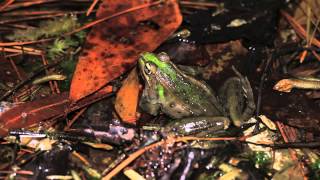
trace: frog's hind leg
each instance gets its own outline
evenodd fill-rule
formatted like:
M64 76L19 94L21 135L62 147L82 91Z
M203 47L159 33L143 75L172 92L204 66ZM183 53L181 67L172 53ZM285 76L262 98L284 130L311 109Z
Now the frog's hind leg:
M238 77L233 77L228 79L220 89L219 92L219 98L222 102L220 103L224 104L226 110L228 115L229 115L235 126L240 127L243 122L248 120L252 115L255 109L254 99L252 89L250 85L250 83L246 77L243 77L233 66L233 69Z
M241 120L247 121L250 117L251 118L254 113L256 106L255 107L253 92L249 81L247 77L243 78L245 79L241 79L243 91L246 98L246 106L244 110L243 111Z

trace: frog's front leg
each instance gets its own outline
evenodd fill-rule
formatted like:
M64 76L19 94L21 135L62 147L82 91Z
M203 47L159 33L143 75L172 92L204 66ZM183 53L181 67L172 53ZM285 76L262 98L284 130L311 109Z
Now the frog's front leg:
M252 89L250 85L250 83L247 78L242 76L238 71L233 68L233 69L237 75L237 77L233 77L228 79L224 84L219 91L219 99L223 102L221 102L224 106L226 110L228 115L229 115L235 126L240 127L244 121L247 121L252 115L254 113L255 107L254 99Z
M152 91L147 87L146 88L143 92L141 96L141 100L139 102L139 107L144 111L149 113L150 114L155 116L158 115L158 114L160 110L160 105L159 103L157 94Z

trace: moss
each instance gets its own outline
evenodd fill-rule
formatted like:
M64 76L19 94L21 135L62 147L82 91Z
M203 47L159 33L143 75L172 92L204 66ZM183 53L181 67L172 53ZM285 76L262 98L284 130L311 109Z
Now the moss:
M317 159L311 166L312 171L311 171L310 175L310 179L320 179L320 159Z
M77 16L63 16L65 17L57 18L50 20L44 21L40 23L38 28L31 28L24 30L15 30L13 34L6 37L10 40L17 40L32 41L37 40L41 38L47 38L57 36L73 30L80 26L80 25L77 20Z

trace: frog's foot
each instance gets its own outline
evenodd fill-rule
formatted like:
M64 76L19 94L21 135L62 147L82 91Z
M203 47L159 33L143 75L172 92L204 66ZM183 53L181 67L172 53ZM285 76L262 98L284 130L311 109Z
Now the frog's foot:
M255 106L253 92L249 81L248 78L241 75L240 72L237 71L233 65L232 68L233 70L240 80L242 87L243 94L246 99L246 105L244 109L238 119L235 120L237 123L234 124L239 127L245 121L246 121L251 118L255 110Z
M214 131L219 131L227 129L229 127L230 121L227 117L219 116L215 117L209 116L201 116L197 117L192 117L184 118L179 120L173 121L169 123L163 128L162 133L164 134L168 134L173 133L176 135L180 135L184 136L188 135L195 134L202 132L207 132L207 130Z
M219 98L222 100L228 115L229 115L235 126L240 127L244 121L247 121L252 115L255 109L254 99L252 89L249 80L245 77L244 77L233 67L232 67L235 72L237 76L238 77L233 77L228 79L224 84L219 91Z

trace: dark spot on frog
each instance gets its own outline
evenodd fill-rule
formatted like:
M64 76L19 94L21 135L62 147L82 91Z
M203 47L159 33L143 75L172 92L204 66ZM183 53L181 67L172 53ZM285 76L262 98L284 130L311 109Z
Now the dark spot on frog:
M85 68L84 67L83 72L86 72L87 70L87 68Z

